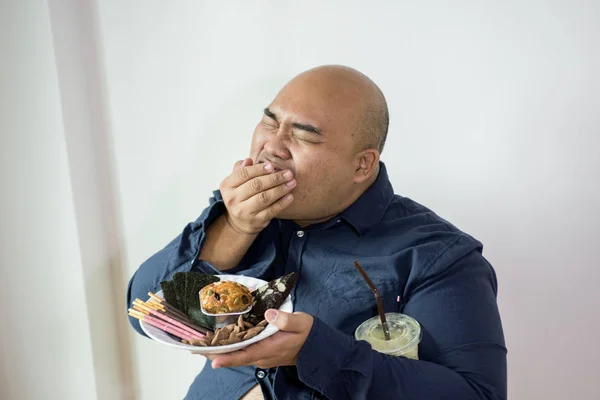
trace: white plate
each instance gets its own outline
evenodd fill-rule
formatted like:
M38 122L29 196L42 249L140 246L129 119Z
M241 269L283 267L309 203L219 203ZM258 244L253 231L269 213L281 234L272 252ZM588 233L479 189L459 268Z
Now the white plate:
M278 328L269 323L264 330L258 335L250 339L235 344L220 346L195 346L182 343L168 335L167 333L140 320L141 329L152 339L168 346L201 354L220 354L227 353L239 350L264 339L272 335L278 331ZM251 291L267 283L266 281L251 277L236 275L217 275L222 280L234 281L249 287ZM279 310L290 313L293 313L293 306L290 294L279 309ZM159 297L164 298L161 290L155 294Z

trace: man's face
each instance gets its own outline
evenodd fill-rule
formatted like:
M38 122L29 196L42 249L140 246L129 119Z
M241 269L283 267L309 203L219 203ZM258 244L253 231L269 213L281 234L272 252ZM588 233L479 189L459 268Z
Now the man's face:
M355 171L354 158L356 151L356 128L361 108L360 97L350 89L338 87L325 78L300 76L288 83L265 110L261 120L254 130L250 156L255 163L270 161L279 169L288 169L292 171L297 182L297 187L293 190L294 202L278 216L283 219L306 220L315 220L332 217L339 211L339 205L352 188Z

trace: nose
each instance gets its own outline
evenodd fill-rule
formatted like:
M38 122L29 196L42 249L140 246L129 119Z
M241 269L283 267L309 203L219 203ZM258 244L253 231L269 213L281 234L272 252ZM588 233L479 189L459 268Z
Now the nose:
M270 135L264 144L264 150L273 157L285 160L291 158L291 155L287 146L287 140L283 137L285 133L280 131L275 134Z

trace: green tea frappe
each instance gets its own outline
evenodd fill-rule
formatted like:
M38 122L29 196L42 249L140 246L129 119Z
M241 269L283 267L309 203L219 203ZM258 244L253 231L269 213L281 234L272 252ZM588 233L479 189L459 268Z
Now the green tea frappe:
M390 340L385 340L381 320L379 316L373 317L362 323L357 329L355 333L355 339L369 342L373 349L387 355L400 356L413 359L418 359L418 348L422 335L419 323L413 318L407 315L399 313L387 313L385 314L390 334Z

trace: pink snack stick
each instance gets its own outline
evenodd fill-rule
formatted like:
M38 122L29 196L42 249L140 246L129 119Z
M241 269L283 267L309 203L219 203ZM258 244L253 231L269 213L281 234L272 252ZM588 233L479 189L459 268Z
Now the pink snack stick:
M151 325L166 332L174 335L184 340L193 341L197 339L186 332L180 329L147 315L145 315L143 320L150 325Z
M194 337L198 339L201 339L205 337L205 335L177 321L160 312L157 311L147 306L140 301L140 302L135 303L140 307L155 316L187 332Z

